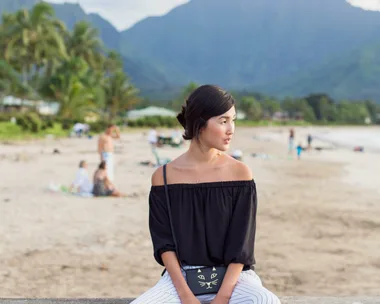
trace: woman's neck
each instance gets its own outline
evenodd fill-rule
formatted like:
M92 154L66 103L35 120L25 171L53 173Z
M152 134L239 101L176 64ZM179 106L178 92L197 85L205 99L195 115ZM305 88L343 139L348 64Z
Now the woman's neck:
M189 161L199 163L205 164L209 164L213 163L216 159L222 153L218 150L213 148L209 148L203 145L199 142L194 139L194 140L191 141L190 146L186 154L187 157Z

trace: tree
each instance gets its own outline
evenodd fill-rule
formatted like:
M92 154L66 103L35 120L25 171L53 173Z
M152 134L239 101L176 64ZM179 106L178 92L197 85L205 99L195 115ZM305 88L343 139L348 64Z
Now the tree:
M138 90L132 85L130 83L128 78L123 71L119 70L112 75L106 80L105 87L106 108L109 115L109 121L112 121L120 111L123 111L131 109L131 107L139 102L139 98L137 96Z
M17 68L18 68L22 75L23 83L27 85L31 77L31 73L33 70L35 81L39 76L39 72L43 65L58 58L63 58L67 56L66 50L63 38L60 33L66 29L63 23L54 18L54 11L51 5L41 2L33 7L31 11L24 9L19 11L13 16L6 15L3 29L9 38L5 49L5 59Z
M343 101L338 104L337 115L337 120L342 123L357 124L362 124L364 123L366 118L370 117L366 105L363 103L357 102L353 102Z
M52 100L59 102L60 108L58 115L64 118L69 118L82 119L88 111L97 111L98 108L96 104L95 97L92 87L87 84L92 82L89 78L91 77L90 69L87 63L81 58L72 58L62 64L53 76L45 81L42 91L43 95Z
M333 113L333 109L332 105L334 104L334 100L329 97L328 95L324 94L313 94L306 97L305 98L306 102L310 105L314 112L315 116L317 120L323 120L327 121L328 120L328 116L332 114Z
M84 21L77 23L74 27L73 31L66 36L66 43L68 51L70 57L82 57L88 64L92 69L98 69L102 68L105 59L102 53L103 49L102 43L98 35L98 31L94 28L88 23Z
M271 118L275 112L280 111L281 109L280 103L277 100L269 98L265 98L259 103L261 103L264 114L265 115L269 116Z
M371 118L372 123L377 123L377 120L378 112L380 112L379 106L374 102L372 101L366 100L364 103L366 107L369 114L370 120Z
M310 122L311 122L315 121L315 117L314 112L310 105L309 105L305 99L296 99L286 98L283 103L282 107L284 111L288 112L290 118L292 119L296 119L299 117L297 116L302 116L303 120Z
M245 112L246 116L247 119L251 120L258 121L262 119L263 112L261 104L254 97L250 96L246 96L241 99L240 103L238 103L238 107Z
M21 82L19 74L4 60L0 60L0 101L5 96L12 93L13 95L21 97L28 95L35 94L34 90L30 86L26 85Z

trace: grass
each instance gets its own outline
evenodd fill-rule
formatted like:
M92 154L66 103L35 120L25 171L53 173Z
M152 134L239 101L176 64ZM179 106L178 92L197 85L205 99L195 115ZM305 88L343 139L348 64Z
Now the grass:
M68 136L68 131L62 129L62 125L59 123L54 123L52 127L41 131L37 133L30 132L24 130L19 126L10 122L0 122L0 140L19 140L40 139L45 137L48 135L52 135L56 137L64 137Z
M30 132L24 130L19 126L10 122L0 122L0 141L9 140L27 140L40 139L44 138L48 135L52 135L57 138L58 137L68 137L70 130L64 130L61 123L54 123L52 127L41 131L37 133ZM303 121L288 121L284 122L272 121L256 121L238 120L235 124L239 127L261 127L272 126L276 127L285 126L329 126L333 127L344 126L349 126L348 124L336 123L317 123L315 124ZM121 128L122 132L130 133L141 132L150 129L149 127L128 127L126 128ZM90 132L91 135L94 135L100 132ZM172 129L165 127L158 127L161 129Z

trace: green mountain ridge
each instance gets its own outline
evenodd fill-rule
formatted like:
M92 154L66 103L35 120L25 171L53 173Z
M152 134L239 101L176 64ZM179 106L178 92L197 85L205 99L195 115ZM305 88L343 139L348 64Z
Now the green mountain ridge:
M294 0L193 0L177 7L164 16L146 18L124 32L117 31L112 24L97 14L86 14L79 4L53 4L57 16L71 29L75 22L86 20L99 30L100 36L109 49L114 49L122 54L125 70L145 96L165 98L183 86L192 81L199 83L215 83L232 90L251 91L259 91L276 96L300 96L316 92L324 92L338 99L373 99L380 102L379 83L379 73L380 49L378 45L380 26L380 12L366 11L352 6L344 0L320 0L316 1ZM39 0L2 0L0 4L0 13L6 11L11 12L24 7L31 8Z
M342 99L363 99L374 100L380 103L380 39L378 43L371 44L354 51L347 55L342 57L333 59L318 67L304 72L291 78L282 80L278 86L261 87L259 90L266 93L270 92L283 97L292 95L299 96L303 96L312 93L328 92L332 96L338 96Z
M313 92L324 86L301 79L292 87L288 86L290 79L307 72L317 70L327 62L334 62L357 49L365 48L377 39L380 28L380 12L366 11L352 6L343 0L323 0L315 1L293 0L251 0L193 0L174 9L164 17L147 18L121 34L122 38L121 50L126 55L130 49L126 45L133 45L135 55L148 58L164 67L171 83L185 84L192 80L201 83L217 83L230 89L243 90L252 90L266 88L266 93L280 95L297 95L300 87L304 88L303 92ZM354 91L351 86L344 87L343 82L341 86L336 88L330 86L327 92L337 98L353 95L367 97L369 91L376 91L377 88ZM342 71L336 71L333 75L341 75ZM286 89L283 93L277 87ZM363 78L362 85L366 87ZM370 81L369 86L374 82Z

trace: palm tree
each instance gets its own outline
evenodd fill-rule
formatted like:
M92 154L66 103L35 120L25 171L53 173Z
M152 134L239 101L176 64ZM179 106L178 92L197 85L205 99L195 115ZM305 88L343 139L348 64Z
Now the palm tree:
M19 62L24 84L28 83L30 79L30 74L32 70L38 79L40 69L45 65L60 58L67 56L64 41L62 34L65 30L65 25L60 21L54 18L54 10L49 4L42 2L35 5L31 11L24 9L19 11L13 16L6 16L4 23L5 30L7 37L10 37L5 49L5 58L9 63Z
M19 75L5 60L0 60L0 102L2 102L3 98L7 95L11 94L18 97L23 97L27 96L36 95L36 92L29 86L22 83Z
M59 102L60 106L59 115L63 118L75 118L80 119L84 117L87 112L92 111L97 111L98 107L96 97L96 91L95 79L89 66L83 58L71 58L63 63L51 78L45 80L45 82L41 89L41 93L49 99Z
M58 115L63 118L68 118L81 119L85 116L86 112L95 110L94 105L90 102L93 100L93 96L89 90L80 81L76 76L70 75L67 79L63 75L59 76L62 80L60 88L52 83L51 88L55 95L55 99L59 102L60 106Z
M92 27L89 23L83 21L77 23L74 28L72 32L66 38L66 43L68 51L70 57L80 57L84 58L91 68L96 69L100 69L104 61L104 57L102 54L102 50L103 46L101 41L98 35L98 31Z
M109 113L109 120L112 121L120 111L129 110L132 106L136 104L140 101L137 96L138 90L132 85L130 83L128 78L122 70L118 70L106 80L105 91L107 112Z

